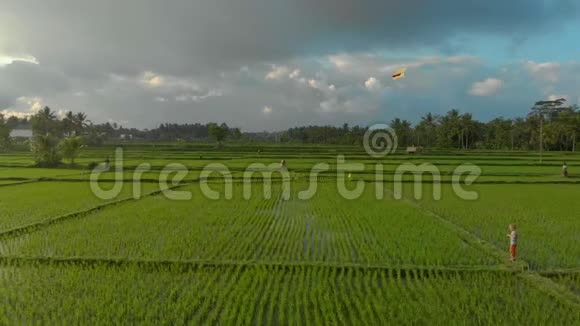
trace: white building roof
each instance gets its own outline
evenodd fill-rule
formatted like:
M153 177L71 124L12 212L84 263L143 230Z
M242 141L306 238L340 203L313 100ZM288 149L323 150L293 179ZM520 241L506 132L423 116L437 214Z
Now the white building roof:
M33 134L32 135L32 130L28 129L14 129L16 130L12 130L10 134L10 137L20 137L31 138Z

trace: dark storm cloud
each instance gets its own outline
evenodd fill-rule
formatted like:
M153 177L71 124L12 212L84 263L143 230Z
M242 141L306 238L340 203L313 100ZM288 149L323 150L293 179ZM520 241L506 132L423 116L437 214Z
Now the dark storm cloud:
M12 106L14 103L14 98L12 94L10 94L7 92L0 89L0 108L6 108Z
M48 97L67 90L71 87L69 78L59 71L52 68L39 65L33 63L17 61L5 66L0 66L0 112L8 108L21 107L24 103L18 103L18 98L27 97ZM23 110L28 112L30 105L27 105Z
M48 67L26 62L18 61L4 67L0 67L0 89L7 94L18 94L19 96L40 95L51 95L57 92L65 90L69 88L69 79L61 72Z
M283 60L293 56L330 54L337 51L366 50L373 48L395 49L400 48L445 47L447 42L457 34L478 33L505 35L516 39L556 26L577 16L578 5L573 1L516 0L473 1L455 0L426 1L412 0L371 1L349 0L284 1L262 0L231 1L221 0L194 1L112 0L90 1L67 0L45 1L7 0L3 2L4 15L12 16L7 33L15 48L24 48L37 57L40 62L62 66L65 72L88 77L105 72L135 74L147 69L165 73L180 74L207 72L258 62Z
M49 1L3 0L0 6L0 57L18 58L34 56L39 64L16 62L0 67L0 109L28 110L29 103L18 98L41 98L43 105L87 112L93 121L126 121L134 127L153 127L162 122L225 121L248 130L278 129L305 124L365 123L373 116L387 118L396 113L414 120L425 107L435 106L445 110L459 101L491 101L491 97L474 99L466 93L472 83L498 76L494 70L479 74L465 73L464 79L441 84L441 80L462 57L442 58L435 64L432 58L417 58L423 49L430 53L471 54L462 47L473 45L480 35L504 38L518 43L557 29L578 17L577 1L513 0L492 1L410 0L375 1L349 0L238 0L169 1L149 0L53 0ZM384 66L416 62L414 77L391 88ZM270 64L288 69L278 79L264 78L273 69ZM576 82L569 89L554 86L554 93L575 96ZM379 89L367 89L364 82L371 77L378 79ZM340 68L328 55L355 64ZM488 69L468 60L471 69ZM400 57L396 60L382 56L382 52ZM436 65L442 65L440 73L432 73ZM299 68L300 76L288 76Z

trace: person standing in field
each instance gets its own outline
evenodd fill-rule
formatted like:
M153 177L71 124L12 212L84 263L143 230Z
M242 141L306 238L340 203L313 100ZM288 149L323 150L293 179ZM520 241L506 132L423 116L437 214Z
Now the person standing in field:
M564 162L562 168L562 176L564 177L568 177L568 167L566 162Z
M292 177L288 170L286 162L283 158L280 163L280 171L282 174L284 180L287 180L292 178ZM293 172L292 175L294 174Z
M514 224L510 224L508 228L509 228L510 233L506 236L510 238L510 245L509 249L510 259L514 263L516 259L517 243L518 237L516 230L516 225Z
M110 162L109 157L106 157L105 164L105 170L107 170L107 172L110 168Z

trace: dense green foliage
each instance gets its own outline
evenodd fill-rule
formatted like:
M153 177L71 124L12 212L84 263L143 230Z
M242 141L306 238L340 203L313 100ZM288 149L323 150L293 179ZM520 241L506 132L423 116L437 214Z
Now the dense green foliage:
M135 268L118 268L70 265L66 266L44 266L0 267L3 271L0 280L0 322L6 324L27 324L40 322L50 324L177 324L278 325L318 324L323 325L354 324L458 324L576 324L580 313L545 296L540 292L507 275L482 273L441 276L429 273L414 273L404 276L398 271L366 272L319 267L315 268L211 268L185 272L167 269L147 273Z
M458 110L451 110L444 114L427 113L414 126L410 121L394 118L387 124L396 132L399 148L414 145L430 148L461 149L526 150L539 150L576 151L577 138L580 131L580 111L577 105L567 106L564 99L546 101L537 101L526 117L509 118L499 117L486 122L475 120L471 113L462 113ZM30 122L12 117L4 124L0 118L0 141L2 137L2 124L9 128L25 125L32 126L35 134L44 135L48 133L57 138L84 135L89 145L101 145L107 141L160 141L164 142L187 141L207 141L213 139L221 145L226 138L236 142L250 143L257 142L274 142L282 144L323 144L362 145L363 137L369 126L350 126L346 123L341 126L302 126L274 132L243 132L238 128L233 128L224 123L187 123L183 124L163 123L157 128L141 130L134 128L127 128L114 123L92 124L84 113L73 113L69 111L62 119L58 119L54 111L47 107L33 116Z
M81 136L71 136L63 139L60 143L60 149L64 157L70 159L72 165L74 165L76 157L80 154L80 152L84 145L84 138Z
M4 117L1 113L0 115L0 152L3 152L8 150L10 146L11 141L10 137L10 133L12 129L12 127Z
M578 227L580 223L578 218L580 189L577 185L549 184L503 185L477 185L475 189L479 192L479 199L475 201L465 201L455 196L444 196L441 201L436 202L426 195L421 202L430 209L464 227L476 235L493 243L497 246L507 248L508 244L505 238L508 223L516 223L521 234L521 241L525 244L520 251L521 257L531 264L533 268L548 268L571 267L580 268L580 252ZM451 193L450 186L445 185L448 191L443 193Z
M39 183L27 183L16 186L8 187L0 187L0 208L2 213L0 221L0 232L17 227L74 212L85 210L111 200L103 200L96 197L91 191L88 182L41 182ZM125 184L117 200L132 196L133 188L131 184ZM151 191L157 190L158 184L143 183L141 186L144 194ZM106 182L100 185L105 189L113 187Z
M127 258L129 259L239 261L338 263L354 263L378 265L465 265L472 264L481 265L498 263L490 257L486 257L438 224L407 204L388 198L378 202L374 197L374 190L370 189L353 205L339 197L332 184L321 185L318 194L311 201L302 201L297 198L286 201L281 198L278 188L268 200L263 200L261 188L255 189L251 201L245 201L241 194L241 186L235 186L233 200L208 201L196 186L186 188L193 189L193 200L176 202L158 196L98 212L91 218L64 222L43 232L31 234L23 245L19 240L5 242L2 254L35 256Z
M31 149L34 155L35 160L38 166L44 166L49 167L58 165L60 162L62 157L62 153L59 147L59 139L50 133L44 134L36 134L33 138L31 145Z

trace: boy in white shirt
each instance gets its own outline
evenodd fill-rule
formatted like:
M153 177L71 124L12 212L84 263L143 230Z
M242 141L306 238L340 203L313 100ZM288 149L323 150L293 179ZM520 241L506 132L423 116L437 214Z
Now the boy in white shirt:
M510 246L509 248L510 258L512 262L515 262L516 258L517 244L518 236L516 230L516 225L514 224L510 224L508 228L509 228L510 233L506 236L510 238Z

